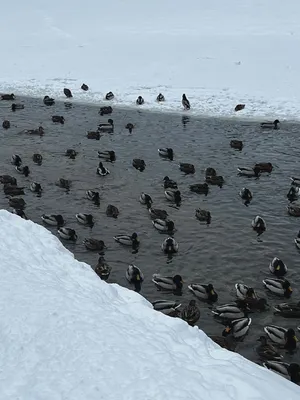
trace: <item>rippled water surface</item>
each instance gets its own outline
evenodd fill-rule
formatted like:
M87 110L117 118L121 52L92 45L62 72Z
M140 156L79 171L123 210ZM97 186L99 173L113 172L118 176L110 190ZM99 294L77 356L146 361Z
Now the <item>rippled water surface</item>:
M182 300L184 305L193 297L187 288L189 283L213 283L219 295L219 305L235 299L234 283L241 282L252 286L273 305L285 300L265 293L261 280L269 275L268 264L275 255L282 258L289 268L287 277L293 285L292 301L299 300L299 253L292 242L299 229L298 219L288 216L286 195L290 185L289 176L299 175L299 125L283 123L279 131L262 132L258 123L234 120L191 118L184 122L181 115L158 114L137 110L114 110L112 115L115 125L114 135L106 134L98 141L86 139L86 130L96 130L99 123L108 119L98 115L98 107L78 104L68 107L63 103L57 103L52 107L45 107L40 99L23 99L26 109L11 113L10 102L0 102L1 118L11 120L12 128L6 131L1 128L0 173L14 175L18 180L18 185L28 188L31 181L41 182L44 191L40 198L26 189L26 215L35 222L40 223L42 213L61 213L67 221L67 226L76 229L79 238L76 244L63 243L79 259L95 267L99 254L85 250L81 240L87 237L103 239L108 248L104 256L113 269L108 282L130 287L125 278L125 270L129 263L134 263L141 268L145 276L141 294L151 301L174 296L158 293L151 280L153 272L168 275L181 274L185 282ZM154 202L154 207L166 209L178 230L174 236L179 243L179 252L170 260L161 252L161 243L166 236L153 229L147 208L138 202L141 191L150 194ZM263 333L263 326L270 323L293 328L300 325L300 320L275 317L271 311L252 315L252 324L248 335L236 350L252 360L258 360L254 349L257 337ZM212 186L207 197L189 192L189 184L204 182L205 167L213 167L226 179L223 188ZM237 176L237 166L252 166L256 162L271 162L275 168L271 174L264 174L257 180ZM170 206L164 195L162 180L166 175L177 181L183 200L179 209ZM221 334L222 326L215 321L207 304L198 302L201 312L199 327L209 334ZM115 150L117 159L114 164L104 163L112 173L102 178L95 173L99 162L97 150ZM113 236L120 233L131 234L135 231L139 234L141 245L137 254L115 242ZM31 172L28 178L18 174L10 163L12 153L18 153ZM251 227L251 221L258 213L267 221L267 231L258 239ZM74 216L77 212L92 213L96 222L92 229L78 224ZM202 225L195 217L195 210L199 207L209 210L212 216L211 226ZM253 201L247 209L238 195L239 190L246 186L253 192ZM87 189L99 190L101 194L101 206L97 207L84 197ZM157 151L158 147L172 147L175 153L174 162L161 159ZM20 134L20 130L34 128L41 124L46 129L43 137ZM195 175L185 175L178 169L179 162L194 163L196 170ZM118 220L106 217L105 211L108 203L119 207L120 213ZM72 180L72 188L68 193L54 184L59 177ZM143 158L146 163L146 171L140 172L132 167L132 158ZM229 144L232 139L244 140L243 151L232 150ZM64 151L72 147L79 153L75 161L65 157ZM57 125L51 122L51 115L64 115L65 125ZM43 154L43 164L39 166L33 163L32 156L35 152ZM0 207L9 209L7 197L0 191ZM129 121L136 125L131 135L124 127ZM299 354L292 359L300 361ZM48 228L55 234L56 228ZM290 356L284 356L290 362Z

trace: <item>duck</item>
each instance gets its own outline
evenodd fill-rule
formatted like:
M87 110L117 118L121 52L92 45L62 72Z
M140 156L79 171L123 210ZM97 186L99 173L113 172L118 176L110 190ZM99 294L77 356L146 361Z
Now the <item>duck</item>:
M241 151L243 148L243 142L239 140L231 140L230 145L233 148Z
M84 91L88 91L89 89L88 84L87 86L84 82L81 86L81 89Z
M22 161L21 157L17 154L13 154L11 158L11 164L15 166L21 166L22 162Z
M150 207L153 203L151 196L149 194L142 192L139 198L140 203L144 205L150 205Z
M125 127L125 129L129 130L130 135L131 134L134 128L134 125L131 123L127 123Z
M11 125L9 120L4 120L2 124L3 129L9 129Z
M104 167L102 162L100 162L98 167L97 170L97 174L101 176L105 176L111 173L110 172L106 167Z
M59 214L43 214L41 217L42 220L45 224L53 226L61 227L65 225L65 222L63 216Z
M295 237L294 242L297 248L300 249L300 231L299 231L296 238Z
M16 178L13 177L9 175L1 175L0 178L0 183L5 184L17 185L17 181Z
M260 336L260 338L256 340L259 341L260 345L256 348L256 351L260 358L264 360L275 360L279 361L283 358L282 357L278 352L272 345L267 343L267 337L265 336Z
M116 161L116 156L115 152L111 150L112 151L98 151L98 157L102 159L103 159L108 162L112 162Z
M94 223L93 216L91 214L79 213L77 214L75 214L75 216L77 220L80 224L87 225L91 227L93 227Z
M115 241L119 243L127 246L131 246L133 250L136 250L139 246L139 241L137 233L134 232L131 236L123 234L117 235L113 237Z
M179 316L180 314L179 308L181 307L181 303L175 300L176 301L170 300L157 300L153 302L152 301L152 305L154 309L154 310L159 311L167 315L176 316L174 315Z
M297 343L298 339L296 338L294 329L290 328L288 329L274 325L264 326L264 330L270 340L275 343L282 346L289 351L295 350L297 346Z
M212 312L215 316L220 318L223 319L234 320L242 318L246 317L245 316L245 311L239 307L236 303L229 303L227 304L222 305L215 307L212 311Z
M168 216L168 215L167 211L160 209L154 209L149 205L147 204L148 211L151 217L151 218L158 219L166 220Z
M264 298L249 297L251 296L247 297L244 300L240 299L238 301L240 306L250 311L257 311L261 312L265 311L269 309L269 306L266 299Z
M12 212L13 214L17 215L21 218L25 220L29 220L29 219L25 213L22 209L13 209Z
M35 164L40 165L42 164L43 158L41 154L35 153L34 152L32 159Z
M108 217L117 218L119 214L119 211L117 207L113 205L109 204L106 209L106 214Z
M160 148L159 147L158 152L161 157L169 159L169 160L173 161L174 155L173 149L171 148Z
M105 96L105 99L109 101L114 99L114 95L113 92L109 91Z
M300 178L294 177L290 177L291 183L293 185L300 187Z
M207 284L198 284L194 283L196 284L189 284L188 288L198 299L210 302L212 303L217 301L218 299L218 295L215 290L212 284L211 283Z
M24 104L17 103L13 103L11 106L12 111L21 110L25 108Z
M263 218L259 216L256 216L252 221L252 223L251 224L254 231L257 232L258 236L259 236L264 232L266 231L266 224Z
M280 125L280 121L277 119L275 119L274 122L264 122L260 124L260 127L263 129L273 129L277 130L278 128L279 123Z
M22 187L18 187L17 185L13 185L11 184L5 183L3 187L4 193L6 195L10 195L15 196L22 195L26 194L24 192L24 188Z
M159 93L156 99L157 102L164 102L165 100L164 94L163 96L161 93Z
M196 304L196 300L192 299L186 307L184 307L180 314L180 318L185 321L191 326L194 326L196 322L200 319L200 311Z
M144 100L142 96L138 96L137 101L136 99L136 104L139 105L140 105L144 104Z
M141 270L136 265L132 264L130 264L126 270L125 276L129 283L133 284L135 288L135 291L139 293L141 290L141 285L144 280L144 276Z
M108 122L106 123L100 123L98 126L98 131L102 133L113 133L114 131L114 121L112 119L108 119Z
M244 337L248 332L253 319L246 317L243 318L241 318L228 322L225 328L222 333L222 336L226 337L230 335L231 335L236 339L240 339Z
M274 307L274 314L277 315L287 318L300 318L300 301L296 302L298 303L281 303L275 306Z
M164 188L167 189L178 189L178 187L177 183L173 180L172 180L167 176L165 176L163 180L164 182Z
M296 217L299 217L300 215L300 202L296 201L294 201L287 205L287 210L289 215Z
M168 190L168 189L164 191L165 195L165 196L168 201L174 202L176 206L179 206L181 203L182 198L181 197L181 192L178 190Z
M185 94L183 94L182 97L182 104L184 109L186 110L190 110L190 103Z
M78 153L73 149L67 149L65 153L65 156L70 158L71 159L75 159Z
M1 100L15 100L15 96L12 92L12 94L5 94L1 95Z
M19 209L23 209L26 205L26 203L24 199L23 198L11 197L9 200L9 204L12 208Z
M103 256L100 256L98 260L98 262L95 268L95 272L100 278L100 279L105 281L108 279L112 269L106 262Z
M99 113L102 117L104 115L108 115L112 114L113 110L111 106L105 106L100 108Z
M237 283L235 284L236 294L237 298L244 300L248 298L252 298L257 299L257 296L253 288L241 283Z
M57 123L64 124L65 120L63 116L54 115L51 117L52 121L52 122Z
M78 237L74 229L62 227L58 229L58 233L61 238L65 240L76 241Z
M27 166L21 167L23 166L16 166L15 168L17 172L20 172L18 173L25 175L23 176L28 177L30 173L29 167Z
M266 289L277 295L283 296L287 298L291 297L293 291L292 289L289 281L283 278L281 279L266 278L262 281Z
M85 238L83 241L83 243L87 250L98 251L102 251L107 248L105 245L103 240L100 240L92 238Z
M255 168L259 168L260 170L260 172L266 172L271 173L273 169L273 165L271 163L267 163L263 162L265 163L256 163L254 167Z
M239 104L237 105L236 106L234 110L236 111L234 112L237 112L243 110L245 108L245 104Z
M217 175L217 173L215 169L211 167L209 167L205 169L205 176L206 178L211 177L216 177Z
M41 194L42 190L41 184L36 182L32 182L30 185L30 190L35 193Z
M273 361L266 361L263 365L263 366L271 371L279 374L284 377L288 379L292 382L296 384L300 384L300 365L296 363L292 363L290 364L285 362L275 361L271 360Z
M51 106L55 104L55 100L52 98L50 98L47 94L45 97L44 95L43 102L46 106Z
M168 276L163 276L159 274L153 274L152 279L152 281L159 290L171 291L180 293L182 291L183 283L182 277L180 275L176 275L172 277Z
M217 176L207 176L205 180L208 184L219 186L221 189L225 181L224 180L223 176L219 176L215 175Z
M205 210L198 208L200 209L196 209L195 214L196 217L199 221L204 222L208 225L211 223L211 213L209 211Z
M133 167L141 172L143 172L145 169L146 165L144 160L142 159L133 159L132 163Z
M239 191L239 195L244 201L245 199L244 205L248 206L250 203L253 197L253 196L251 192L248 188L242 188L240 192Z
M179 166L180 170L186 174L194 174L195 172L195 168L193 164L187 163L180 163Z
M285 275L286 274L288 269L287 268L286 264L284 264L282 260L276 257L274 257L272 261L271 261L269 265L269 269L271 273L278 277L281 277Z
M194 184L189 186L190 190L191 191L195 193L201 194L205 194L205 196L207 196L209 191L209 187L207 183L200 184L200 183L198 184Z
M229 351L230 351L234 352L236 348L238 343L234 338L234 337L230 335L226 337L222 336L214 335L208 335L209 338L221 347Z
M22 131L22 133L25 133L31 135L37 135L41 136L44 135L45 132L43 127L41 126L37 127L39 128L34 129L30 129Z
M59 178L58 181L56 181L55 185L61 187L59 188L63 188L69 190L71 185L71 181L63 178Z
M261 172L259 167L250 168L246 167L238 167L237 170L239 175L244 176L250 177L254 177L258 178L260 176Z
M290 202L293 202L299 199L300 192L300 188L296 186L291 186L287 194L287 197Z
M152 221L154 228L161 232L167 232L169 233L174 232L175 228L175 225L173 221L166 219L167 220L160 219L156 219Z
M96 140L100 140L100 139L102 135L100 135L100 134L97 130L96 132L94 131L88 131L86 136L87 136L88 139Z
M64 87L63 92L67 98L72 98L73 96L71 90L67 88L65 88Z
M163 242L161 246L163 252L167 254L171 254L179 252L178 251L179 246L175 239L171 237L167 237Z

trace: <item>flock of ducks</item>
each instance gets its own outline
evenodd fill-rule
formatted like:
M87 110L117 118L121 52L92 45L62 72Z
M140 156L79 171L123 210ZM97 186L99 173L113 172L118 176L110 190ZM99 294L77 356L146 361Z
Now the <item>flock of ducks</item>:
M181 318L193 327L198 322L201 316L196 300L210 304L212 316L225 326L220 336L209 336L219 345L233 352L248 333L253 319L248 315L266 311L270 309L266 298L258 296L254 288L241 283L235 285L236 298L229 303L221 305L215 305L219 298L212 282L190 282L187 287L194 297L184 308L178 300L157 300L152 303L155 310L170 316ZM292 354L297 350L297 341L295 329L272 325L264 326L264 334L258 338L257 354L265 367L283 375L295 383L300 383L300 364L284 362L282 351ZM142 192L138 200L148 211L152 226L158 231L167 234L161 245L161 249L169 258L179 251L179 245L173 235L176 231L175 224L166 210L155 208L150 194ZM290 283L285 277L289 269L282 260L276 257L270 262L269 271L272 276L265 278L262 282L266 290L280 297L289 299L293 291ZM17 179L10 175L0 175L0 181L3 185L4 194L9 197L8 202L14 213L24 219L28 219L24 211L27 202L21 196L25 194L23 186L18 186ZM104 255L106 247L104 241L94 238L84 238L83 243L87 250L99 252L99 258L95 271L101 279L108 280L112 269L106 261ZM181 296L184 283L181 275L167 276L155 273L152 277L152 284L162 293L172 293L177 296ZM67 226L64 217L58 214L42 214L41 219L45 225L57 227L57 233L62 240L77 242L78 236L75 229ZM204 182L190 185L190 191L207 196L211 185L222 187L225 183L224 178L213 168L206 168ZM287 210L290 215L300 216L300 178L292 177L290 190L287 195L289 202ZM165 197L174 207L180 207L182 200L177 182L166 176L161 180ZM238 167L237 174L257 180L263 173L271 173L273 169L272 163L258 163L250 167ZM274 314L287 318L300 318L300 302L287 302L283 301L274 307ZM130 263L125 272L125 276L129 283L133 285L135 291L140 292L145 278L143 271L136 265ZM110 170L103 162L115 163L116 155L113 150L98 151L99 163L94 171L101 177L109 176ZM137 232L117 235L112 238L121 245L129 247L134 255L139 251L140 242ZM87 138L99 140L102 135L114 132L114 120L108 119L108 121L100 123L96 131L87 132ZM17 173L26 177L30 176L29 165L23 165L21 154L12 154L11 163ZM266 231L266 222L258 214L250 224L259 237ZM195 218L208 225L213 221L209 210L198 208L195 212ZM93 227L94 219L92 214L79 213L74 215L79 224ZM92 190L86 190L86 198L97 206L100 206L100 193ZM174 161L174 153L172 148L160 148L157 153L161 158ZM239 194L245 205L249 206L254 196L246 186ZM179 163L179 169L186 174L195 174L195 165L187 163ZM40 197L44 187L38 182L32 181L28 189ZM117 218L120 212L116 206L109 204L105 212L108 217ZM132 166L141 172L147 167L143 159L132 159ZM261 123L261 129L279 129L279 121ZM71 181L60 178L55 185L70 191ZM36 129L21 131L31 135L44 135L44 130L41 126ZM101 116L113 113L112 106L100 107L99 113ZM240 151L244 144L238 140L231 140L230 146ZM41 165L43 161L42 155L35 153L32 157L34 164ZM45 95L43 102L47 107L55 104L55 99ZM77 153L74 149L67 149L65 156L75 160ZM57 124L64 124L64 117L54 115L51 120ZM190 102L183 93L182 102L184 109L190 109ZM2 100L14 101L16 97L12 94L2 94ZM24 104L12 103L12 111L24 109ZM131 133L135 127L131 122L124 127ZM67 98L73 97L70 89L65 88L64 93ZM300 231L295 240L296 245L300 250ZM110 91L104 98L109 101L115 97ZM9 129L11 123L5 119L3 129ZM157 97L157 101L166 101L161 92ZM144 100L140 95L137 100L138 105L143 104ZM82 84L82 90L88 90L88 85ZM300 330L300 325L296 329Z

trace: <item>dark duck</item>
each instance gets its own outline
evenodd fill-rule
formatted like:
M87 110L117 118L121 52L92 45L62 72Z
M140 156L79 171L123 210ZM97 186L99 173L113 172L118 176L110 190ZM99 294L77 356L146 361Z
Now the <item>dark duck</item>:
M67 98L72 98L73 96L71 90L67 88L65 88L64 87L63 92Z
M137 101L136 99L136 104L139 105L140 105L144 104L144 100L142 96L138 96Z
M45 97L44 95L43 103L47 106L51 106L55 104L55 101L52 97L51 99L47 94Z
M276 120L273 121L275 122L264 122L260 124L262 125L260 125L262 129L272 129L276 130L280 127L277 126L281 123L280 122L277 118Z
M190 110L190 103L185 94L183 94L182 97L182 104L185 110Z

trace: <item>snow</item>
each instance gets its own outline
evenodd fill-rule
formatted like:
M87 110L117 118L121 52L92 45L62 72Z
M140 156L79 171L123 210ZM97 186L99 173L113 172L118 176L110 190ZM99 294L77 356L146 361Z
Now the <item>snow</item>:
M0 91L31 96L43 96L47 94L58 99L64 99L63 88L68 86L73 92L75 101L100 103L108 91L113 91L116 97L113 104L125 107L136 107L135 101L139 94L145 98L144 109L178 112L182 110L181 97L184 92L191 102L190 114L227 116L236 118L279 119L299 120L300 100L299 96L300 86L298 75L300 68L299 44L300 28L299 20L300 4L299 0L225 0L190 0L183 2L179 0L112 0L108 1L92 0L52 0L48 2L37 0L27 0L21 4L6 1L2 8L2 19L0 27L2 57L0 85ZM160 91L166 96L166 104L158 104L154 101ZM233 111L238 102L246 104L246 109L237 113ZM90 91L84 93L80 88L83 83L89 84Z
M114 400L118 399L131 400L143 399L148 400L184 399L211 400L272 400L280 396L294 400L299 399L300 388L289 381L245 359L241 356L223 349L210 340L201 330L189 326L182 320L168 317L152 309L152 305L136 292L100 280L90 266L74 259L73 254L66 250L57 238L42 226L23 219L4 210L0 210L1 277L0 308L0 398L7 400L70 400Z

